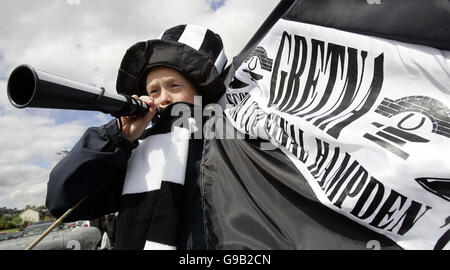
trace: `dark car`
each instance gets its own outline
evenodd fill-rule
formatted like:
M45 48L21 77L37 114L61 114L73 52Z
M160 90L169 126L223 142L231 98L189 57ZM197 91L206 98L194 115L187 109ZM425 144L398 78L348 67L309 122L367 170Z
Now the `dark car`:
M23 231L18 231L11 234L12 237L10 238L15 239L22 237L23 233Z
M48 229L52 224L51 222L45 222L47 223L34 224L30 226L25 228L22 232L22 237L34 236L35 235L40 235ZM58 231L62 229L61 226L59 226L52 230L52 232Z
M0 242L5 241L11 239L11 237L10 233L5 232L1 232L0 235Z

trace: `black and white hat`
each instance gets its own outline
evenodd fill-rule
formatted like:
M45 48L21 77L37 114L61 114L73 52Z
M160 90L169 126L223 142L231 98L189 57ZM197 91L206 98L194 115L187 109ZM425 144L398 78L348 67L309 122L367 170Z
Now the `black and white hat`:
M227 61L222 41L219 35L208 29L200 26L192 25L178 25L167 30L157 39L139 42L130 47L126 52L123 58L118 74L116 85L117 92L120 93L130 95L134 94L141 95L147 94L145 90L145 82L146 76L151 68L158 66L164 66L172 68L178 71L188 78L197 88L200 95L203 96L203 104L217 101L221 97L225 90L222 73L223 74Z

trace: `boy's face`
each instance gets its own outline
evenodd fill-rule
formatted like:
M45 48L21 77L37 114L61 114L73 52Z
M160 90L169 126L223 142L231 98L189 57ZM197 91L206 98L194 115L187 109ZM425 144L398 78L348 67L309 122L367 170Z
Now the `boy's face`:
M179 72L173 69L165 67L156 67L151 69L146 78L146 90L149 96L153 98L160 108L164 108L173 103L178 102L185 102L194 104L194 96L197 95L197 90L193 84Z

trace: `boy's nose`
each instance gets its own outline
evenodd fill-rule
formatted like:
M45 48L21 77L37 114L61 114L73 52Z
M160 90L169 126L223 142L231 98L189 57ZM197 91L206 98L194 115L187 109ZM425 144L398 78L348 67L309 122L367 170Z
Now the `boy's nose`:
M164 108L171 104L172 102L172 100L170 96L166 91L162 91L158 102L160 107Z

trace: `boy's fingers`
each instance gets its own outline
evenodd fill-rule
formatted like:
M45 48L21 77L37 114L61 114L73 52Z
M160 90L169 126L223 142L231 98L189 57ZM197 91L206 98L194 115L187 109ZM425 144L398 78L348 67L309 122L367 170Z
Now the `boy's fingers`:
M155 103L154 99L148 96L142 96L138 98L140 99L144 102L151 106L154 105L155 105Z
M130 118L130 120L134 120L143 119L151 120L156 112L157 105L153 98L150 98L152 97L146 95L138 97L137 95L132 95L133 98L138 99L142 101L148 105L149 109L148 113L144 115L138 116L134 116Z
M142 96L139 98L149 106L149 112L153 113L157 112L156 111L157 104L154 99L148 96Z

